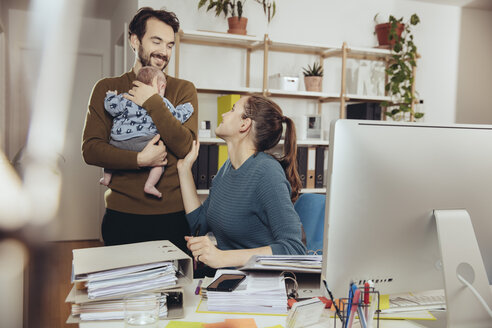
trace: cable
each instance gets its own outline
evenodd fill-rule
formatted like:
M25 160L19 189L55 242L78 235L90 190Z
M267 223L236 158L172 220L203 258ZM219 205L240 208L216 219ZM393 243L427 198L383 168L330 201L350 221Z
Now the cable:
M492 316L492 312L491 310L483 298L473 286L468 281L464 279L461 275L457 274L458 280L459 280L470 289L480 302L488 313L491 318Z

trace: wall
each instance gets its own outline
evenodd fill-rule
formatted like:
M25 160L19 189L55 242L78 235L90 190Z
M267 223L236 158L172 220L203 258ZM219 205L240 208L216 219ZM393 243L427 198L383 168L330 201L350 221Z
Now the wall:
M486 97L492 93L492 62L491 58L492 50L492 39L489 32L492 31L492 11L488 11L473 9L462 9L461 39L459 53L458 76L456 121L459 123L471 123L492 124L492 102Z
M267 32L271 39L281 41L315 43L341 46L344 41L353 46L373 47L378 43L373 33L374 27L373 16L377 13L386 18L390 13L398 17L403 16L408 19L415 12L421 17L421 24L414 29L415 40L422 58L418 61L417 80L417 90L425 102L425 122L440 122L447 123L455 121L455 98L456 93L460 19L461 9L457 7L412 1L380 0L375 1L339 0L330 1L312 0L302 5L296 0L277 1L277 15L268 27L261 7L254 2L247 2L243 14L248 17L248 34L260 36ZM181 51L180 77L191 80L198 86L244 85L245 51L199 46L193 46L184 44ZM178 15L183 29L196 30L209 30L223 32L227 31L227 24L223 16L216 18L212 12L206 12L204 8L197 10L197 1L187 0L139 0L139 6L165 7ZM272 53L269 58L270 74L277 72L291 72L300 76L301 68L317 59L313 56ZM340 92L340 69L339 60L326 60L325 78L323 82L325 91ZM301 101L276 98L288 115L294 115L301 110L310 114L316 112L316 103L312 101ZM252 66L251 79L252 87L261 87L262 55L260 51L253 54L251 61ZM199 120L212 116L215 106L215 95L199 95L200 105ZM338 104L326 104L322 106L325 119L323 123L326 131L330 119L338 117ZM173 65L171 61L169 73L173 74ZM234 73L217 75L218 71ZM228 62L221 60L225 54Z
M125 23L129 24L137 9L137 1L131 0L123 0L118 2L111 19L111 58L113 58L117 65L113 67L112 75L120 75L123 71L126 72L133 66L134 60L133 52L128 45L125 50L123 40L128 39L126 32L124 28ZM123 69L123 63L122 59L123 55L123 51L126 51L127 57L127 67Z
M53 75L53 101L62 98L60 94L69 94L65 131L63 151L57 153L58 163L57 170L62 177L62 182L58 213L50 228L49 239L60 240L98 239L100 232L100 221L104 210L103 197L104 189L98 183L101 173L100 168L89 166L83 162L80 148L82 131L87 110L87 104L93 85L102 77L110 75L110 24L108 20L83 18L76 56L75 73L72 85L56 85L57 78ZM9 127L13 127L9 134L10 158L20 151L25 142L30 126L32 100L39 76L41 58L40 53L42 41L48 36L35 31L29 31L30 23L38 17L32 12L9 9L9 23L10 78L8 82L11 90L9 102Z
M6 127L6 64L6 56L7 52L6 47L6 32L4 26L4 4L3 1L0 5L0 12L3 14L0 14L0 151L5 151Z

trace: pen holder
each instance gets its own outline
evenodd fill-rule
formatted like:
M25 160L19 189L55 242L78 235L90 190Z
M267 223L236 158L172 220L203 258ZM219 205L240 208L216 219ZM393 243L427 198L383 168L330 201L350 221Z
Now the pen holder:
M334 318L334 327L351 328L357 327L366 328L379 328L379 319L380 310L379 305L380 295L378 291L371 287L368 290L363 287L359 287L360 291L360 297L358 302L353 302L353 299L345 298L340 298L338 301L338 305L340 312L340 318L335 313ZM362 313L363 318L359 315Z

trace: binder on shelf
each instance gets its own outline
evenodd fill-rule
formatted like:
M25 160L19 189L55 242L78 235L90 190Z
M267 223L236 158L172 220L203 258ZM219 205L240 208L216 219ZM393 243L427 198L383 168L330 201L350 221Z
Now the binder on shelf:
M316 149L315 147L308 147L307 152L307 165L306 184L306 188L310 189L315 188L315 179Z
M198 163L198 180L197 189L207 189L208 187L208 145L202 145L201 143L199 150L199 154L197 159Z
M195 185L196 189L198 186L198 159L193 163L192 168L192 172L193 178Z
M213 179L217 173L218 167L218 158L219 154L218 145L214 144L208 146L208 183L207 188L211 188Z
M347 114L347 119L373 120L381 120L381 107L379 103L360 103L356 104L351 104L347 105L346 116Z
M303 188L306 188L306 184L307 166L307 148L305 147L298 147L297 152L297 156L298 172L302 185Z
M315 188L323 188L324 180L324 163L325 151L325 147L321 146L317 146L319 147L316 147L316 152L315 173Z
M223 114L231 110L234 104L240 99L240 95L236 94L231 94L227 95L221 96L217 98L217 127L222 121L222 114Z
M218 145L218 163L217 168L220 169L227 159L228 157L227 145Z

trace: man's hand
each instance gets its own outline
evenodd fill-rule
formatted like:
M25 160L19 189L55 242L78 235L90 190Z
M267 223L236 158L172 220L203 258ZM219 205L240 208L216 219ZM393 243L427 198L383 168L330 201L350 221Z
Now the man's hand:
M212 242L208 236L193 237L189 236L185 236L185 240L187 241L187 245L196 261L199 261L213 268L218 268L226 266L221 262L222 257L221 254L223 251L219 250Z
M132 101L138 105L142 107L143 103L149 99L153 95L158 93L157 76L152 81L152 85L147 85L137 80L133 82L133 88L127 92L129 93L122 96L127 99Z
M166 148L162 140L160 140L160 136L158 133L145 147L143 150L138 153L137 158L137 163L139 167L148 167L165 166L167 163L167 155Z

